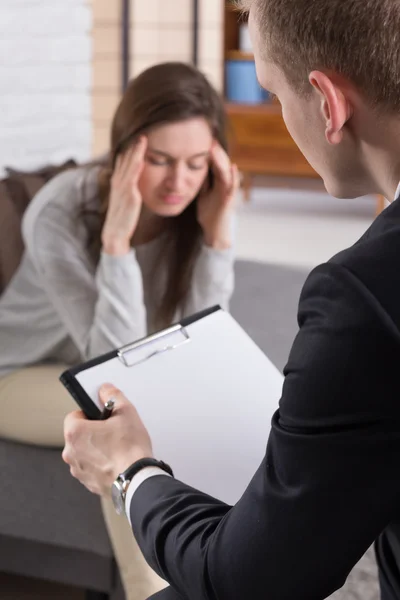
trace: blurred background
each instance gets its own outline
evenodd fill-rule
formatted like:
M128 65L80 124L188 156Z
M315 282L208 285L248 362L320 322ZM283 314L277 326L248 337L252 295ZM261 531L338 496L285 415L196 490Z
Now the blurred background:
M244 189L238 232L238 254L244 258L310 268L356 240L384 205L383 199L371 198L347 201L331 199L324 191L323 185L292 142L283 124L279 105L270 101L257 84L247 26L224 0L67 0L0 0L0 133L0 177L6 166L28 170L50 163L57 163L70 158L83 161L107 151L111 117L129 78L156 63L168 60L181 60L196 63L225 97L230 123L232 157L242 170Z
M270 337L266 324L261 333L264 310L285 342L276 355L276 363L282 368L295 326L295 310L300 287L310 269L358 239L385 205L384 198L370 197L353 200L335 200L325 193L322 182L295 147L284 126L279 105L261 90L256 80L254 62L246 24L225 0L0 0L0 178L5 175L7 167L28 171L49 164L57 164L69 159L85 161L107 152L111 118L128 80L153 64L171 60L185 61L196 64L224 96L229 117L231 154L244 176L240 197L237 236L237 253L241 263L238 281L240 289L246 288L249 296L260 297L259 313L249 309L257 325L247 329L259 343ZM22 569L0 565L0 600L34 598L83 598L83 592L67 587L62 577L43 583L28 569ZM377 598L373 560L367 560L356 572L347 590L334 598ZM0 537L11 549L14 535L11 521L4 518L0 525ZM246 326L246 307L236 302L233 307ZM264 308L263 298L269 296L269 306ZM22 577L20 572L34 575L34 579Z

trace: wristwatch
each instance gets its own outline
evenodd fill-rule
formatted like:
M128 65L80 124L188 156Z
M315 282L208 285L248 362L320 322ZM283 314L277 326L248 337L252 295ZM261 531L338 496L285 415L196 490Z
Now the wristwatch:
M138 472L147 467L157 467L163 470L170 475L173 476L173 472L170 466L163 462L152 458L143 458L132 464L129 468L119 475L112 485L112 499L116 512L120 515L125 514L125 501L128 488L132 479Z

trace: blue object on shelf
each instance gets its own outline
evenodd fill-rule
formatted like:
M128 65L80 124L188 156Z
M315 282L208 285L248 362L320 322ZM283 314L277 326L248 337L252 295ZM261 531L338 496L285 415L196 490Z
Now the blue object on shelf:
M269 93L262 89L257 79L255 64L252 60L231 59L226 61L226 93L228 101L235 103L254 104L258 104L267 101L269 97Z

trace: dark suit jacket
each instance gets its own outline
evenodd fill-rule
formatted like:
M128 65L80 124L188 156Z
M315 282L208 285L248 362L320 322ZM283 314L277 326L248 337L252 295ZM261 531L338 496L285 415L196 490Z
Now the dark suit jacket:
M360 241L311 273L301 294L298 317L300 329L290 353L279 411L274 416L265 457L240 501L232 508L174 479L161 476L150 478L135 493L131 506L131 517L134 533L147 560L154 569L171 584L171 588L155 596L158 600L255 600L259 598L270 600L322 600L342 586L352 568L386 527L400 515L400 201L396 200L374 223ZM252 431L243 431L243 438L238 440L238 454Z

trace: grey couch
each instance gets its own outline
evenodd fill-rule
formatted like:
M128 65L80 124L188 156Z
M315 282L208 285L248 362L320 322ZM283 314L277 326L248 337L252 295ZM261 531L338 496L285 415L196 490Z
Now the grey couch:
M90 494L70 476L67 468L62 461L59 450L51 450L0 440L0 463L1 483L0 506L0 572L36 577L71 585L87 590L87 600L123 600L123 595L109 540L103 522L98 499ZM236 269L236 290L230 307L233 315L279 368L283 368L293 339L297 330L296 317L298 297L307 273L299 270L249 262L238 262ZM362 584L367 586L373 595L359 597L365 600L375 600L374 575L368 568L361 568ZM357 598L358 573L353 575L355 595L345 596Z

